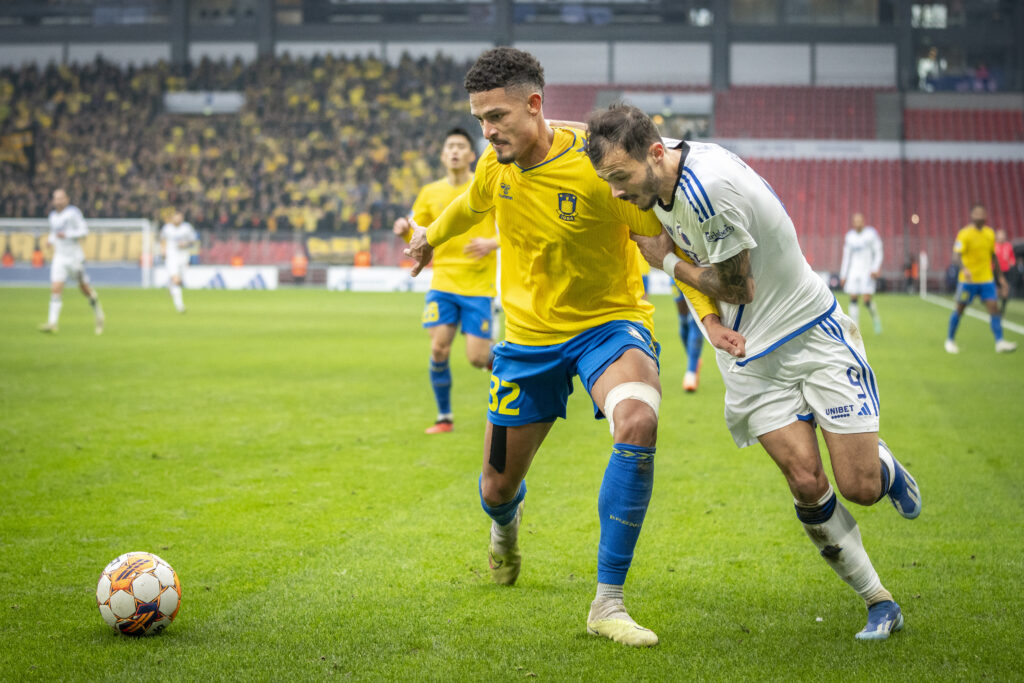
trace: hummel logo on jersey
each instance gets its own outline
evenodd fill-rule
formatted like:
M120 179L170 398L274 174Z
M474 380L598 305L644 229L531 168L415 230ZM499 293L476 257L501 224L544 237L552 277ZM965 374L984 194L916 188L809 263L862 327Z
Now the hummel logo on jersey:
M707 242L716 242L724 239L735 230L734 226L729 225L725 225L722 229L710 231L706 231L704 234Z
M512 199L510 195L511 186L507 183L500 183L500 191L499 198Z
M575 221L577 209L577 198L575 194L567 192L558 193L558 204L559 218L565 221Z
M682 230L682 226L676 223L675 227L675 231L683 241L686 245L690 246L691 242Z
M630 327L628 330L629 334L635 338L641 341L645 341L642 335L634 328Z
M858 412L858 416L866 416L873 415L868 405L865 402L861 407L860 411Z

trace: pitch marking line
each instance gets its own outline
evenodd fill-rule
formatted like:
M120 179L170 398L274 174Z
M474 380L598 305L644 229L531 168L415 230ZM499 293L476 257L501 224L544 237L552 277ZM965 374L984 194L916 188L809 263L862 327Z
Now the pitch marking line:
M954 310L956 306L952 302L940 297L933 295L927 294L920 297L925 301L938 305L949 310ZM990 318L987 313L982 313L972 308L968 308L964 310L966 315L983 321L988 322ZM1024 327L1015 323L1004 320L1002 324L1004 329L1010 330L1018 334L1024 335Z

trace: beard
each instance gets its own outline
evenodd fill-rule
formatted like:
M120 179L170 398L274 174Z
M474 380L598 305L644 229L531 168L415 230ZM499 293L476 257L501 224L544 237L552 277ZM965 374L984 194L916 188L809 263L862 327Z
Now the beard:
M504 151L499 151L495 148L496 159L500 164L507 165L513 163L516 158L515 152L507 146Z
M657 180L651 167L647 164L645 178L637 194L624 196L622 199L632 202L643 211L647 211L652 209L659 199Z

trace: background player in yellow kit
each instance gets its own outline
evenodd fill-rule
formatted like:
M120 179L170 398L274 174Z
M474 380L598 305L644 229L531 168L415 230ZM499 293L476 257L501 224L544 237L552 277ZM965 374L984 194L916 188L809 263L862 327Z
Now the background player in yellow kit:
M996 276L1001 289L1005 289L1006 283L1001 270L993 267L995 255L995 237L993 229L987 225L987 210L981 203L972 206L970 217L972 222L959 231L954 246L954 262L959 261L959 277L955 296L956 307L950 317L945 349L949 353L958 353L959 349L954 339L961 316L966 308L976 296L980 296L990 315L990 324L995 340L995 351L999 353L1011 352L1017 349L1017 344L1004 339L1001 314L998 306Z
M494 213L500 228L502 305L506 313L506 340L496 346L485 437L483 469L479 484L482 507L492 519L489 560L494 581L512 585L520 572L521 558L517 541L526 490L524 478L532 460L556 418L563 417L574 375L578 375L594 402L595 417L607 417L615 441L599 494L598 589L587 619L588 632L636 647L658 643L655 633L636 624L624 607L622 590L651 494L660 391L657 344L652 338L651 305L644 300L637 250L630 242L629 230L654 236L662 231L657 219L624 202L615 201L586 159L586 134L572 129L550 129L542 113L544 71L533 55L504 46L484 52L465 77L471 108L491 146L479 162L471 186L426 229L416 226L407 253L418 262L411 272L415 276L430 259L432 248L469 229L484 214ZM741 355L743 337L723 327L709 298L701 296L694 302L714 343Z
M466 351L471 365L484 369L490 362L493 325L492 308L496 285L496 250L498 245L493 217L486 215L469 230L441 246L433 254L433 279L425 300L422 323L428 330L431 342L430 378L438 410L436 422L425 431L429 434L450 432L454 426L450 398L452 381L449 360L452 344L460 323L466 338ZM413 203L412 218L418 225L428 225L435 220L449 203L467 189L472 178L472 165L476 158L472 138L465 129L455 128L447 132L440 159L446 170L446 177L424 186ZM402 217L395 221L394 232L408 239L412 235L409 219Z

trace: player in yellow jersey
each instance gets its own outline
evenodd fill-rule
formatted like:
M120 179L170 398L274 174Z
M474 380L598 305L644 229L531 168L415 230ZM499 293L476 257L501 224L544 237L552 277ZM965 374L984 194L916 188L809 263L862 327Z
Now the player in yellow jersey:
M995 351L999 353L1013 352L1018 345L1003 338L1002 320L997 297L996 278L1000 289L1005 289L1006 283L999 267L993 268L995 256L995 237L993 229L987 225L987 212L984 205L978 203L971 207L971 223L959 231L954 246L954 263L959 266L959 277L955 296L956 307L950 317L945 349L949 353L955 354L960 351L954 339L961 316L966 308L976 296L980 296L990 315L990 324L995 340Z
M622 589L651 495L660 392L657 345L652 336L651 305L643 299L638 250L630 243L630 230L651 236L662 231L657 219L615 199L587 161L585 135L577 130L549 127L542 113L544 70L532 55L512 48L499 47L483 53L465 77L471 111L491 145L478 164L471 186L426 229L416 225L407 254L416 260L413 276L430 260L432 249L467 230L484 215L493 213L500 227L502 304L506 314L506 340L496 345L479 491L482 507L492 519L489 552L492 577L497 584L514 584L521 567L518 535L526 490L524 479L531 462L556 419L563 417L575 374L593 399L595 417L606 417L615 440L597 501L601 528L598 552L598 589L587 618L587 632L633 646L656 645L657 635L635 623L624 607ZM701 296L693 301L714 343L741 355L744 338L722 326L709 298Z
M467 232L439 247L434 254L432 286L427 294L422 319L423 327L428 329L431 342L430 378L438 410L436 422L425 431L429 434L452 432L453 422L450 395L452 383L449 360L452 345L460 323L466 338L466 352L471 364L478 368L486 368L490 362L493 325L492 307L496 284L496 250L498 245L493 217L487 215ZM476 158L472 139L465 129L455 128L447 132L441 154L441 161L446 170L446 177L422 187L412 207L412 218L418 225L427 225L437 218L449 203L467 189L472 178L472 165ZM402 216L394 222L394 233L411 238L410 220Z

